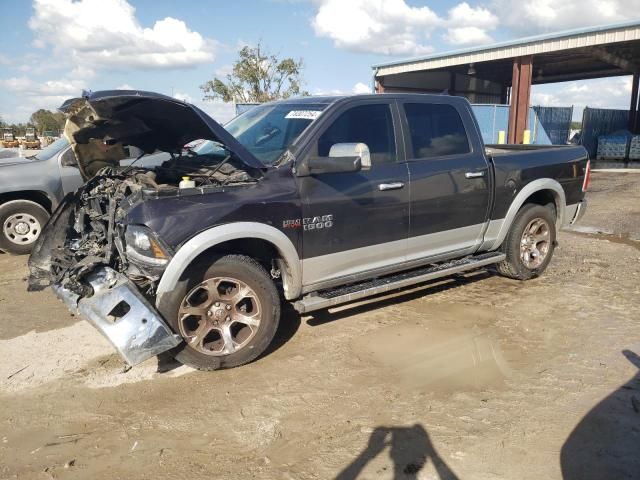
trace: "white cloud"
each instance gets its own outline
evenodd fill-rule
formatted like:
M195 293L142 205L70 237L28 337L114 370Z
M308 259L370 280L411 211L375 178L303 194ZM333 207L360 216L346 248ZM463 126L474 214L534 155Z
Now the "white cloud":
M32 80L29 77L23 76L21 77L14 77L0 80L0 86L11 92L22 95L40 97L79 96L83 89L87 89L84 80L72 79L68 79L52 80L39 83Z
M366 0L318 0L319 8L311 23L317 36L331 38L336 47L358 52L366 52L390 55L413 55L431 52L433 48L425 43L433 29L442 22L439 18L428 6L416 7L409 7L404 0L381 0L374 2Z
M438 29L447 30L442 36L447 42L460 45L489 43L493 40L488 32L498 27L499 17L486 7L475 7L466 2L459 3L449 10L446 17L440 17L427 6L410 6L403 0L381 0L374 2L363 0L317 0L318 10L312 22L316 35L332 39L336 47L354 51L393 55L417 55L432 52L434 48L428 44L431 34Z
M223 65L215 70L215 75L219 77L225 77L233 72L233 65Z
M117 90L137 90L129 84L127 83L125 83L120 85L115 88Z
M574 107L574 118L581 118L582 111L586 106L598 108L629 109L631 86L631 77L619 77L555 84L541 85L532 86L531 105Z
M443 37L449 43L457 45L480 44L492 43L493 39L488 32L496 28L499 23L498 17L487 8L479 7L471 7L468 3L463 2L449 10L447 22L448 28L447 32Z
M223 124L235 117L235 106L231 103L226 103L216 100L214 101L199 101L195 103L196 106L205 112L220 124Z
M549 32L594 25L598 25L630 20L638 17L638 0L539 0L535 2L526 2L515 5L511 0L492 0L491 8L505 25L509 26L514 33L521 35L542 32Z
M69 59L73 64L89 69L119 68L123 69L150 68L180 68L191 67L214 60L214 42L189 29L183 21L169 17L156 21L152 28L142 27L135 16L135 9L125 0L34 0L34 13L28 23L35 37L34 45L42 48L50 46L58 58Z
M355 94L368 94L372 93L372 91L371 86L361 82L359 82L354 85L352 92Z
M188 93L180 92L176 92L174 93L173 97L184 102L191 103L193 103L193 98Z
M466 27L455 27L449 28L447 32L443 37L449 43L456 45L472 45L485 44L493 42L493 38L483 29L478 27L468 26Z
M87 86L83 79L68 79L62 78L58 80L53 80L42 82L37 82L25 76L20 77L13 77L6 79L0 79L0 88L5 90L20 98L20 102L8 112L3 115L4 120L10 122L24 122L35 111L42 108L55 111L64 101L72 97L80 96L82 92Z

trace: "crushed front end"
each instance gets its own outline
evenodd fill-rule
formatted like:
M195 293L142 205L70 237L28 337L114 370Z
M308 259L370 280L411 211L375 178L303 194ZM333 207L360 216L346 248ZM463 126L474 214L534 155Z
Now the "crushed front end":
M127 208L144 198L144 174L138 174L131 177L107 175L95 177L77 192L67 197L51 219L35 247L29 260L30 274L29 290L40 290L50 285L59 298L74 312L79 313L90 322L111 342L128 364L134 365L179 345L181 338L174 334L153 306L154 287L170 257L170 250L142 226L126 227L124 223Z
M196 107L159 94L134 91L105 91L85 94L82 98L67 100L60 109L66 116L65 136L69 139L81 174L87 183L74 193L67 195L52 216L34 246L29 262L30 272L29 290L41 290L49 285L73 312L78 312L104 334L128 363L134 365L179 345L183 340L172 331L154 306L156 287L173 254L171 248L153 231L145 225L130 222L128 215L144 203L176 197L201 195L256 183L263 165L220 125ZM182 146L196 139L209 140L217 146L207 153L197 154L184 150ZM152 168L135 166L139 158L160 151L162 163ZM133 146L144 153L135 159L129 158L126 149ZM191 181L183 188L181 181L186 175Z

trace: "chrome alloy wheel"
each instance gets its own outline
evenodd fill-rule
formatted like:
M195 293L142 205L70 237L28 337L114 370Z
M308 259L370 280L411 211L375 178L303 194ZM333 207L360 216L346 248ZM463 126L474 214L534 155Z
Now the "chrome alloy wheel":
M8 240L18 245L25 245L33 243L37 239L41 229L40 222L32 215L25 213L16 213L5 219L3 226L3 233Z
M551 241L550 227L546 220L540 218L536 218L529 222L523 232L520 245L520 255L524 265L529 269L535 269L541 266L549 253Z
M178 326L181 334L188 346L203 354L218 356L228 355L241 349L248 344L255 335L259 328L262 310L257 294L245 283L236 279L224 277L216 277L205 280L196 286L186 295L181 304L178 315Z

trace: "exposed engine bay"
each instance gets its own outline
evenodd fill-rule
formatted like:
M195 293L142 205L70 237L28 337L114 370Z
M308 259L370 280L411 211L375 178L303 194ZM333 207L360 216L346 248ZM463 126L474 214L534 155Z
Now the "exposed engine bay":
M153 255L147 258L132 247L137 232L127 232L125 221L127 212L140 202L170 196L200 195L216 191L222 188L253 184L259 180L255 172L249 173L251 169L231 159L231 155L224 157L204 155L191 157L177 156L155 168L117 167L104 167L75 194L73 199L67 199L58 217L52 220L53 235L48 236L49 259L46 273L39 268L38 282L31 281L30 289L40 289L52 284L60 285L81 297L92 295L90 284L82 280L98 266L106 266L125 275L134 283L145 296L153 296L155 285L172 253L162 240L153 236L152 232L144 232L150 239L148 243ZM188 176L196 185L191 188L179 188L180 180ZM37 256L32 263L32 267L36 265Z
M82 97L68 100L60 108L67 118L64 133L70 143L81 175L86 182L79 190L66 196L50 218L34 245L29 262L30 271L29 290L40 290L49 286L71 311L80 313L108 338L125 360L132 365L177 346L183 339L173 332L155 306L155 296L159 280L176 252L137 214L156 208L162 213L165 206L189 198L188 206L200 203L198 197L253 186L263 177L265 166L222 126L195 106L152 92L124 91L95 92L84 92ZM197 152L184 147L195 140L204 140L215 143L211 150ZM140 152L134 160L131 155L132 146Z

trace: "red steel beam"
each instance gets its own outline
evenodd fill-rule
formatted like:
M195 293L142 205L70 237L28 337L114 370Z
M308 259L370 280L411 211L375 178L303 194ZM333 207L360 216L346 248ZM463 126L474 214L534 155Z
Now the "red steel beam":
M519 58L514 58L512 72L512 84L511 89L509 114L508 131L508 136L507 143L511 144L515 143L517 104L516 100L518 96L520 76L520 63Z
M509 126L508 143L522 143L524 134L527 127L529 108L532 79L532 56L514 58L512 78L511 99L509 117Z

